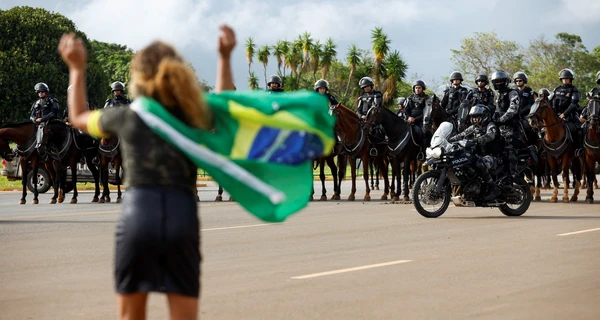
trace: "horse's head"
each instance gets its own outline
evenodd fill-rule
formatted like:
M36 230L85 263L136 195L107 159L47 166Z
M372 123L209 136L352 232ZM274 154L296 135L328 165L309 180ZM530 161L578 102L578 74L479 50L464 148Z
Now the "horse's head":
M438 98L435 95L433 96L428 98L425 103L425 107L423 111L423 120L424 130L429 131L431 130L432 126L431 117L432 107L434 100L434 98Z
M590 125L590 129L591 128L597 131L600 129L600 100L597 98L591 98L588 103L587 109L588 111L588 117Z
M447 119L446 113L444 109L441 105L440 99L435 94L426 101L426 108L427 118L428 119L424 118L424 129L428 131L432 131L436 129L441 123Z
M9 141L4 139L0 136L0 157L6 159L7 161L11 161L15 158L15 154L11 148L10 149Z
M535 101L531 108L529 115L527 116L529 124L532 128L536 128L540 131L544 126L544 122L543 124L544 119L548 119L549 114L554 112L553 111L547 99L541 98L543 97L538 97Z

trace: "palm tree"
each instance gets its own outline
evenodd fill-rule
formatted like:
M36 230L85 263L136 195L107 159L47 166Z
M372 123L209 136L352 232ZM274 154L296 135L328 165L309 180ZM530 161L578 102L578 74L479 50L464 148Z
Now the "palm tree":
M304 32L303 34L299 36L299 39L302 44L303 59L302 62L302 71L304 71L308 61L310 51L313 44L313 39L311 38L311 34L308 32Z
M264 68L265 86L267 85L267 75L266 71L269 59L270 53L270 51L269 46L265 45L259 49L257 53L257 57L258 61L262 63Z
M322 53L323 49L323 45L321 44L319 40L317 40L317 42L313 44L311 48L310 49L310 64L313 74L313 80L316 81L316 74L319 68L320 64L320 60Z
M272 46L272 54L277 58L278 66L278 72L280 75L282 74L281 69L282 65L284 65L284 57L287 50L288 45L288 41L284 41L278 40L276 45ZM285 69L284 72L285 74Z
M396 92L397 88L397 84L399 80L403 79L406 75L406 71L408 66L398 51L394 50L391 54L390 53L382 63L382 69L385 73L385 79L383 83L382 89L384 97L384 102L386 102L393 98Z
M298 68L302 63L302 44L298 39L289 45L288 51L286 55L286 65L290 68L292 76L296 76L297 79L299 79L301 75L301 68L299 71Z
M250 71L250 76L248 79L248 83L249 87L253 90L255 90L259 88L259 82L258 78L253 71L251 73Z
M252 37L249 37L246 41L246 56L248 64L248 68L249 76L251 73L250 69L253 61L253 56L254 58L256 45L254 42Z
M375 61L374 66L375 80L375 84L379 86L380 73L380 69L382 61L384 60L390 49L389 44L390 46L391 41L383 31L381 27L377 27L372 30L372 34L371 36L372 42L372 48L374 53Z
M345 98L348 94L349 89L351 81L356 70L357 66L360 62L360 54L358 48L353 43L349 48L348 53L346 59L350 68L350 71L346 89L344 95Z
M328 38L324 46L321 58L321 78L326 79L329 71L329 69L337 54L336 45L331 38Z

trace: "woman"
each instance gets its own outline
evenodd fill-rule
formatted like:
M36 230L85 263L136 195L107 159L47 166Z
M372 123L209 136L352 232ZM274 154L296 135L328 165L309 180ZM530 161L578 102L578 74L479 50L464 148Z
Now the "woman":
M69 93L69 118L73 126L95 136L118 135L121 139L125 170L128 174L127 185L128 189L116 233L115 277L120 319L144 319L148 292L163 292L167 294L171 319L190 319L198 317L200 264L201 258L199 247L199 226L196 203L196 167L181 152L165 142L144 124L134 111L128 108L114 108L102 110L88 111L86 106L85 73L87 54L80 39L76 39L74 34L63 35L58 49L69 68L70 83L74 87ZM194 73L172 47L161 42L154 42L134 56L131 65L131 92L134 97L146 96L155 99L175 116L190 126L205 129L210 127L210 115L202 98L201 88L197 84ZM233 30L226 26L220 26L222 33L219 38L219 57L216 92L233 89L230 65L230 56L236 42Z

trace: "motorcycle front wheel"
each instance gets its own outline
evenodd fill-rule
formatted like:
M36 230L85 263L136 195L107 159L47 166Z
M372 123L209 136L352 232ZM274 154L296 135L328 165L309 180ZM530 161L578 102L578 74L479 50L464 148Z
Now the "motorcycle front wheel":
M505 195L507 199L507 203L499 207L499 209L504 215L509 216L520 216L525 213L528 209L531 203L532 199L532 195L530 191L529 186L525 180L521 176L513 181L512 186L511 192Z
M427 218L436 218L442 215L448 208L450 201L450 191L449 184L445 185L440 195L435 195L435 189L441 174L439 171L427 171L419 176L414 183L413 192L413 204L416 210L423 216Z

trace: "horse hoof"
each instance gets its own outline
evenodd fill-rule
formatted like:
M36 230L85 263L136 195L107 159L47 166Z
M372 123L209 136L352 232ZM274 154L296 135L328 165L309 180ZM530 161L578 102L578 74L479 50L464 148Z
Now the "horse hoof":
M58 198L58 203L63 203L64 202L64 198Z
M105 200L102 198L101 197L98 201L98 203L105 203Z
M121 203L122 201L122 199L121 198L117 198L116 201L116 203Z
M327 201L328 200L326 196L324 195L320 197L320 201Z
M410 201L410 198L408 196L404 196L403 199L403 201Z
M36 205L40 202L36 199L34 199L33 201L32 199L32 204L36 204Z
M332 196L331 200L340 200L340 196L339 195L336 195Z
M57 200L55 199L51 199L49 203L50 204L56 204L57 202Z
M583 189L587 189L587 184L585 183L581 185L582 190Z
M567 197L563 197L563 203L569 203L569 198Z
M534 202L535 201L541 201L541 196L535 196Z
M577 202L578 201L578 197L574 197L576 196L572 197L571 196L570 202Z
M355 201L355 197L356 196L352 195L350 196L349 196L347 200L350 201Z
M386 196L385 194L381 196L380 200L387 200L388 199L387 194Z
M104 199L106 203L110 203L111 202L111 198L107 196L107 197L104 198Z
M393 196L392 199L392 201L396 201L395 202L399 201L399 197L397 196Z
M94 203L98 203L99 201L98 197L94 197L91 202Z
M26 204L26 201L24 200L20 200L19 204L22 205Z
M586 198L586 203L589 204L593 204L594 202L593 198Z
M221 202L222 201L222 197L223 196L219 195L215 198L215 201Z
M370 195L365 195L365 196L363 200L364 201L371 201L371 199Z
M557 203L557 198L553 197L550 199L551 204L552 203Z
M70 204L75 204L79 201L75 198L72 198L70 201Z
M380 190L379 186L375 186L375 189L373 190Z

